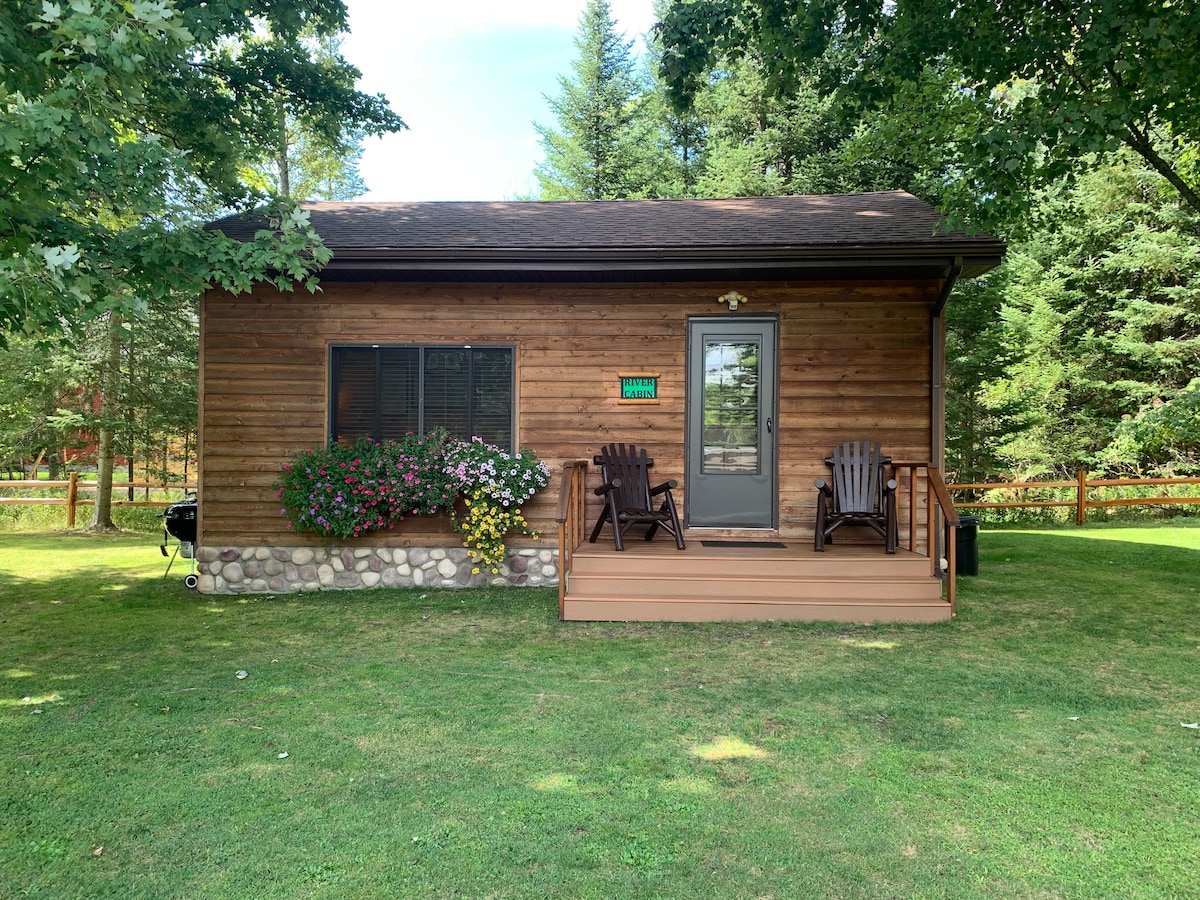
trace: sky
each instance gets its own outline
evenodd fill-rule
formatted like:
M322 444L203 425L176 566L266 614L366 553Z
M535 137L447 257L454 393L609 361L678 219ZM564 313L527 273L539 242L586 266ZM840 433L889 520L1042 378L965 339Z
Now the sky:
M370 94L383 93L410 129L387 137L366 139L359 171L370 191L362 199L380 201L453 200L506 200L529 194L537 187L533 169L542 157L534 122L553 127L556 123L544 97L559 94L558 77L569 76L576 53L573 41L587 0L346 0L350 30L341 47L342 55L364 73L358 88ZM609 0L617 28L641 50L640 38L653 25L653 0Z

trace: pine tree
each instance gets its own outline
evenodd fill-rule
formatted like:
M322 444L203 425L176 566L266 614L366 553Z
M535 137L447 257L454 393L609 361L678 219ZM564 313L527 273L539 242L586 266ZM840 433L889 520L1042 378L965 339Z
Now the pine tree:
M559 77L560 95L547 100L557 120L557 128L535 124L546 158L535 170L543 200L594 200L660 196L667 160L661 128L647 109L648 84L637 73L637 63L632 54L632 43L618 33L607 0L589 0L575 42L579 55L572 67L573 77Z

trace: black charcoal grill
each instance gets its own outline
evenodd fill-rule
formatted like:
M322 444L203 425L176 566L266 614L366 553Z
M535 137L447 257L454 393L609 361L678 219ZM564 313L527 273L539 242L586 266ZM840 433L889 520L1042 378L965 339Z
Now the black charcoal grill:
M184 579L185 586L190 589L195 589L199 581L195 571L195 546L197 534L197 516L198 502L194 497L168 505L160 516L164 519L164 528L163 543L159 546L163 556L170 556L164 579L168 576L176 556L191 560L191 571ZM168 554L166 545L172 537L178 541L172 554Z

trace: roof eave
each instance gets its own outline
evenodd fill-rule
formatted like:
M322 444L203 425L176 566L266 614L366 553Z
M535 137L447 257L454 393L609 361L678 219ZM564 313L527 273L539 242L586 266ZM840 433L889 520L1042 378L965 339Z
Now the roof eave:
M997 241L969 245L920 247L908 246L851 245L814 248L725 248L680 250L664 248L640 248L636 251L600 249L537 250L526 253L484 249L405 249L333 248L335 254L325 268L329 275L341 271L393 273L402 272L509 272L550 273L693 271L700 273L718 271L748 272L793 269L869 268L875 270L898 269L926 269L944 276L954 268L957 260L962 260L962 277L973 277L996 267L1004 256L1005 245Z

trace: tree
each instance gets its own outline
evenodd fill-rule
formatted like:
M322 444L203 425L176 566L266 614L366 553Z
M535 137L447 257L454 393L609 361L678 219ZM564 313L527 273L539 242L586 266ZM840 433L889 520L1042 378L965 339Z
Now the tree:
M726 60L696 98L694 106L706 123L707 144L703 170L697 180L698 195L711 197L825 193L871 187L858 182L859 167L845 164L844 152L855 125L842 121L830 100L819 97L808 79L799 80L790 94L780 97L768 90L768 80L760 64L752 60Z
M1119 471L1128 471L1138 475L1146 473L1165 477L1200 475L1200 376L1186 387L1144 405L1136 414L1123 416L1111 443L1103 455L1105 463Z
M535 123L546 158L535 170L543 200L593 200L659 196L667 162L664 137L657 122L647 111L648 84L637 76L630 42L617 32L607 0L588 0L575 41L579 56L572 65L573 77L559 77L560 95L547 100L558 122L557 129Z
M46 344L14 335L6 347L0 347L0 372L6 373L0 380L0 457L8 470L14 469L18 460L39 458L44 454L53 473L61 461L54 449L71 447L73 434L59 427L54 415L62 408L78 405L82 382L94 368L91 361L79 358L78 354L65 352L66 346Z
M1189 387L1200 367L1200 217L1181 207L1161 179L1129 152L1090 159L1090 171L1070 183L1062 182L1038 196L1039 216L1028 239L1009 246L1002 315L1015 335L1025 335L1020 357L987 390L994 403L1026 399L1039 414L1032 428L1009 441L1002 451L1017 471L1070 473L1081 467L1140 472L1189 458L1188 437L1180 431L1178 446L1169 445L1170 425L1195 403ZM1154 411L1170 404L1172 413ZM1126 440L1114 441L1123 428Z
M986 224L1015 224L1032 201L1032 189L1082 171L1087 156L1125 145L1170 183L1183 203L1200 212L1200 172L1195 163L1200 145L1200 11L1196 0L1141 0L1076 4L1035 0L673 0L659 26L663 70L678 103L687 104L718 59L733 54L757 58L771 74L773 90L784 96L809 65L832 51L842 64L824 67L822 89L869 114L927 79L954 78L959 102L969 100L978 107L981 129L966 132L928 109L914 108L908 118L909 140L923 142L956 141L963 165L958 183L947 192L957 211L975 207Z
M0 384L0 459L35 458L44 453L53 470L60 465L59 449L94 453L100 476L100 501L93 506L93 528L111 528L111 475L115 456L122 455L139 462L148 477L167 480L178 477L166 461L170 445L182 443L184 451L194 445L197 415L198 323L194 301L182 297L175 304L153 303L141 315L126 319L117 311L110 311L77 330L71 341L37 341L13 335L7 348L0 350L0 370L6 373Z
M405 127L383 100L356 91L357 70L339 57L315 60L301 38L306 33L331 36L345 29L345 5L339 0L252 0L236 5L165 0L54 2L10 0L0 8L0 333L58 331L114 309L131 316L150 302L182 293L197 294L208 282L236 291L248 290L255 281L269 279L282 289L314 284L311 273L329 257L302 213L283 205L274 214L275 227L244 246L202 229L203 222L219 212L259 207L266 197L245 183L243 173L273 145L279 120L270 114L282 103L314 134L331 141L353 128L378 134Z
M946 476L949 481L968 482L988 481L1003 469L1001 448L1033 425L1034 416L1026 397L1016 391L999 398L991 389L1022 361L1025 339L1004 316L1004 299L1009 269L1002 267L985 276L960 285L946 311Z
M265 185L279 194L299 202L314 200L351 200L365 193L367 188L358 170L364 132L348 122L337 134L323 134L294 112L287 98L282 98L272 112L279 124L275 143L270 149L269 157L255 168L264 176ZM309 32L303 39L317 64L337 63L342 39L335 36L318 36Z
M384 133L405 127L381 97L369 97L354 89L359 72L334 52L315 56L304 36L327 40L345 29L345 6L338 0L254 0L235 6L179 0L89 0L68 4L15 0L0 7L0 342L11 332L35 335L84 331L93 321L105 331L95 388L101 483L111 485L111 463L121 418L121 361L127 329L149 309L198 295L208 283L239 293L266 279L285 291L301 284L315 290L314 271L330 257L302 212L286 201L265 205L272 226L244 245L203 229L203 223L221 213L262 208L269 195L246 181L248 172L277 146L281 108L322 146L334 146L348 133ZM108 486L101 486L94 524L109 525Z
M284 151L276 165L280 193L298 202L319 200L340 201L357 199L367 191L367 186L359 171L359 163L362 157L361 134L346 135L342 143L336 146L329 146L298 129L295 121L288 119L284 123L282 144Z

